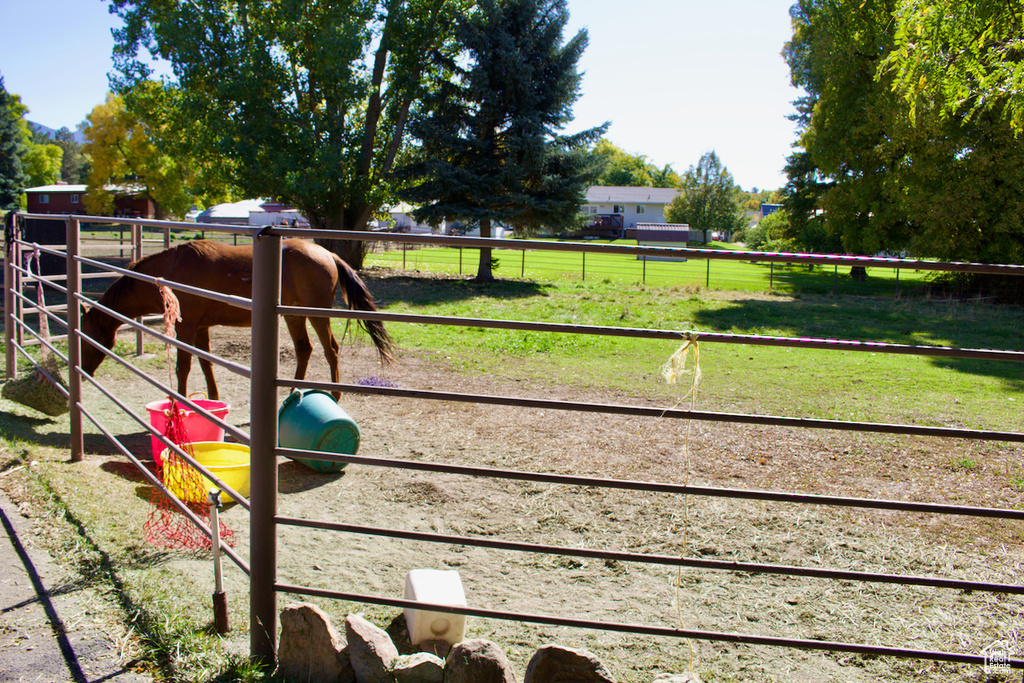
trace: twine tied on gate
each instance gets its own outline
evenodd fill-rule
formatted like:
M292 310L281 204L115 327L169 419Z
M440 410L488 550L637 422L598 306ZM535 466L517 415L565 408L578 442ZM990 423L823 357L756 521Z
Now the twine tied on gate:
M694 331L683 331L682 334L684 342L661 368L662 376L668 384L676 384L680 376L687 373L687 360L692 354L693 360L692 380L689 392L680 399L677 405L687 398L691 398L691 410L695 402L697 389L702 375L700 365L700 358L698 341L699 333Z
M172 338L176 338L175 324L182 321L180 310L180 304L176 296L168 285L158 285L158 289L163 303L163 310L164 332L165 336ZM168 367L170 367L170 344L165 343L165 350L167 354L168 362Z
M695 410L698 387L702 376L698 341L699 333L691 330L681 332L684 342L661 368L661 373L667 384L675 385L681 377L689 373L691 378L688 391L672 407L673 409L689 398L689 408L691 412ZM683 445L685 481L683 486L688 486L690 482L690 456L691 420L687 418L685 439ZM685 629L681 603L682 565L677 567L675 590L677 619L680 629ZM684 492L683 503L682 553L685 557L688 542L688 497ZM692 671L695 657L692 641L686 638L689 652L688 673L691 678L697 680ZM687 369L688 360L692 355L692 370Z

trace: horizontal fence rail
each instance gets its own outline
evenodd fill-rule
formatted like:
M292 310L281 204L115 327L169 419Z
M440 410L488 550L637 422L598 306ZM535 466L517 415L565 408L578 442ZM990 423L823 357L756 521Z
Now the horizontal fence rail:
M373 387L349 384L341 385L305 380L281 379L280 386L328 390L343 389L350 393L378 394L439 401L448 401L547 409L565 410L644 417L662 417L686 420L803 428L972 439L991 441L1024 442L1024 433L957 428L909 425L751 414L589 403L559 400L476 394L392 387Z
M683 629L616 622L565 618L546 615L436 604L374 595L353 593L278 583L275 589L287 593L328 598L407 609L418 609L513 621L642 635L725 642L750 645L758 645L879 656L886 656L983 666L988 660L984 656L904 648L888 647L809 639L802 639ZM1007 665L1015 669L1024 669L1024 659L1009 659Z
M972 581L943 578L827 569L753 562L711 560L702 558L597 550L537 543L517 542L458 535L411 531L284 516L276 516L277 523L284 525L450 545L472 546L481 548L658 565L755 574L766 574L850 581L887 583L969 591L980 591L1010 594L1024 594L1024 586L1012 584Z
M837 350L935 357L1024 362L1024 351L980 349L967 349L941 346L909 345L879 342L833 339L798 338L706 332L695 330L682 331L521 321L349 310L314 309L283 306L278 308L282 315L312 315L346 319L369 320L496 329L509 329L550 333L579 334L680 341L689 336L704 342L826 350Z
M312 457L329 461L410 470L553 484L567 486L595 487L646 492L815 505L935 514L958 515L1024 521L1024 510L980 507L848 497L674 484L651 481L637 481L491 468L455 465L348 454L340 454L284 448L277 448L276 453L293 458Z
M459 247L470 249L490 248L495 249L540 251L568 251L581 253L610 254L655 257L674 257L734 261L752 261L768 263L789 263L801 265L824 265L899 268L913 270L1008 275L1024 275L1024 265L932 261L899 258L723 250L676 247L659 247L504 239L345 231L342 240L369 242L385 240L393 243ZM337 232L279 227L271 227L265 233L289 237L322 238L339 239Z

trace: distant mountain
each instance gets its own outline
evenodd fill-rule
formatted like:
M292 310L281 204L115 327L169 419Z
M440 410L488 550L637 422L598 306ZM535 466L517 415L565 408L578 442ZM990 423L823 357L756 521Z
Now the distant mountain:
M36 122L28 121L29 126L33 131L38 132L54 140L58 130L50 128ZM72 131L72 139L79 144L85 144L85 139L83 133L77 130Z

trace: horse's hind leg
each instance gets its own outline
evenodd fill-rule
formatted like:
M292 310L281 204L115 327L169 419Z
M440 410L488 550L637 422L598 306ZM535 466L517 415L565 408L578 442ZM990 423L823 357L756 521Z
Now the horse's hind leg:
M311 317L310 322L322 345L330 369L331 379L332 383L338 383L340 379L339 364L339 344L336 339L331 328L330 320L327 318ZM340 392L335 391L331 393L337 401L340 397Z
M286 325L293 342L297 362L295 376L296 379L304 379L312 352L312 348L305 322L305 317L289 316L285 316Z

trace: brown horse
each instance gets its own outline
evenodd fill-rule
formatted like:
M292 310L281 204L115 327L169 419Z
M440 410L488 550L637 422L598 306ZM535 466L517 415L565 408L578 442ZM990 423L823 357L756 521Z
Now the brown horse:
M213 291L248 298L252 295L253 246L234 246L214 241L197 240L188 242L141 259L127 267L136 272ZM376 307L372 296L361 279L349 265L327 249L302 239L282 240L281 301L283 305L331 309L339 282L348 307L372 312ZM208 353L210 347L209 328L218 325L245 327L252 325L250 311L203 297L176 291L180 304L181 321L176 324L175 332L178 339ZM97 302L129 318L164 312L163 300L156 286L128 276L122 276L110 285ZM120 321L95 306L82 315L81 331L110 350L113 346ZM297 361L295 379L304 379L312 349L304 316L285 316L285 321L294 344ZM332 382L339 382L339 346L327 317L308 317L323 347L330 369ZM368 332L383 363L388 364L393 360L393 341L379 321L360 321L360 325ZM106 355L87 341L82 346L82 369L91 376ZM179 393L186 394L192 354L178 349L176 369ZM199 363L206 380L209 398L217 400L219 395L210 361L200 358Z

